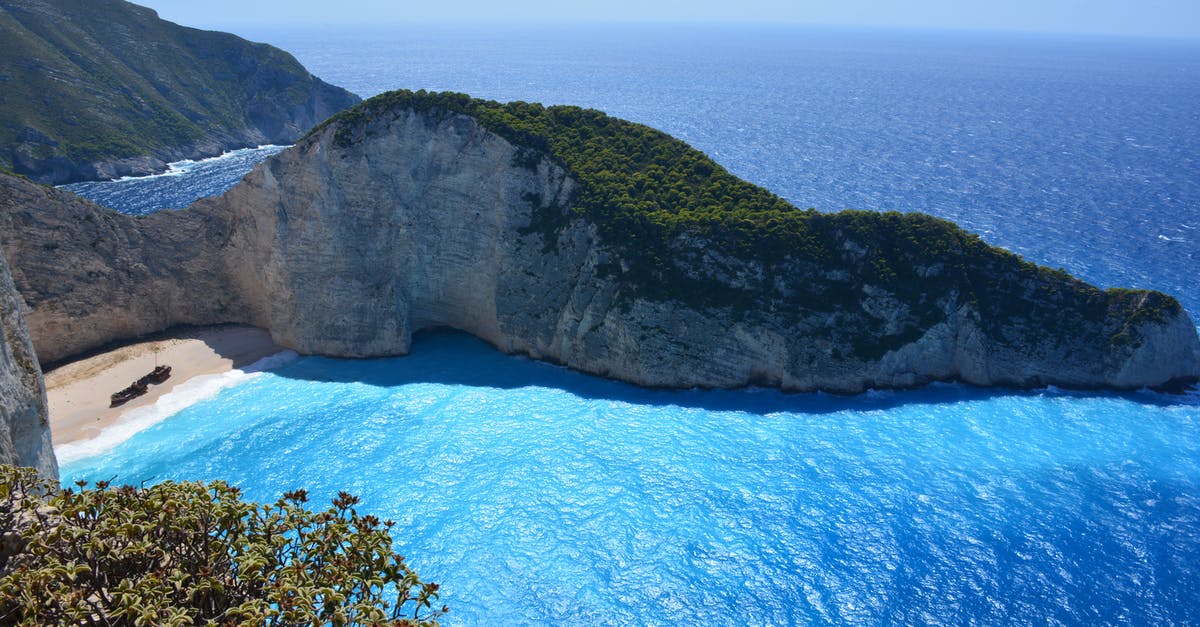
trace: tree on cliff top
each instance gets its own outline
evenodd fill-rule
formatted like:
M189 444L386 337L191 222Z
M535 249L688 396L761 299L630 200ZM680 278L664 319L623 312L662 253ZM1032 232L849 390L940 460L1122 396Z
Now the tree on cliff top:
M433 608L439 586L423 582L391 548L390 523L356 512L357 497L342 492L327 511L313 512L301 505L308 499L303 490L291 492L270 506L241 501L239 490L224 483L167 482L147 488L113 487L98 481L94 489L60 490L39 480L30 469L0 466L0 624L151 625L388 625L433 626L447 608Z

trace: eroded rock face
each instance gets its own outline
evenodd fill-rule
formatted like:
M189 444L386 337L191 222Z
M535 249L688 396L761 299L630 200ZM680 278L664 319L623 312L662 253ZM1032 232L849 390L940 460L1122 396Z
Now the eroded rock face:
M534 170L513 164L514 147L463 116L439 122L412 113L381 123L366 151L333 149L330 137L308 143L255 171L225 197L197 204L197 212L232 216L236 226L223 253L224 271L248 304L255 324L268 328L280 343L304 352L353 358L407 353L413 331L444 325L465 330L511 351L515 345L506 319L567 299L562 290L573 282L589 249L586 235L575 250L544 256L540 238L520 234L530 221L531 197L544 204L565 203L575 186L561 169L544 162Z
M12 281L5 255L0 249L0 463L33 467L45 478L58 479L57 463L52 450L45 390L40 367L35 356L21 310L21 300Z
M6 247L12 247L16 281L25 296L37 351L44 361L175 324L247 323L269 329L277 343L303 352L348 358L405 354L416 330L447 326L474 334L500 348L635 384L668 387L768 385L788 390L861 391L870 387L912 387L938 379L992 385L1136 388L1193 380L1200 374L1200 341L1188 314L1160 293L1053 289L1072 279L1040 273L1012 273L1018 261L997 251L986 259L981 272L1009 273L1007 289L1020 295L1006 313L976 302L936 262L918 268L923 310L886 285L862 284L848 305L785 309L765 295L726 305L696 305L643 293L628 275L618 250L602 240L597 226L569 208L579 184L553 158L534 157L462 114L397 108L344 125L332 124L261 165L224 196L195 203L192 208L136 220L109 213L62 193L8 180L0 205ZM846 281L869 244L847 240L835 251L847 265L815 268L812 260L785 258L767 273L762 259L721 256L702 233L673 239L668 257L678 272L739 289L772 274L777 294L801 293L817 272L828 281Z
M228 236L228 217L188 211L167 211L136 219L98 206L73 194L9 176L0 176L0 242L8 253L14 280L27 307L26 319L40 363L50 364L116 340L125 340L180 324L211 324L244 318L239 299L228 293L215 256Z
M336 125L269 162L224 197L198 204L199 211L232 215L237 226L221 259L254 313L253 323L271 329L277 341L302 352L351 357L407 353L412 332L442 325L467 331L505 350L562 363L581 370L643 385L668 387L770 385L789 390L860 391L869 387L909 387L935 380L959 380L982 385L1045 385L1132 388L1194 378L1198 371L1196 328L1182 308L1161 319L1141 322L1127 345L1110 342L1130 313L1073 326L1087 338L1027 329L1035 320L980 321L980 313L948 292L939 319L911 342L873 357L858 356L852 342L829 333L859 317L859 328L884 328L907 315L908 305L882 289L865 289L856 310L828 315L790 316L770 313L766 302L744 314L729 308L696 309L678 302L639 297L629 282L612 270L616 253L597 238L596 228L567 209L577 183L550 159L532 160L466 115L446 116L403 110L373 118L339 139ZM696 273L718 273L729 284L763 272L753 260L713 259L702 236L679 241L672 257L708 259L694 265ZM552 243L534 223L557 211L563 226ZM804 281L803 270L784 268L780 281Z

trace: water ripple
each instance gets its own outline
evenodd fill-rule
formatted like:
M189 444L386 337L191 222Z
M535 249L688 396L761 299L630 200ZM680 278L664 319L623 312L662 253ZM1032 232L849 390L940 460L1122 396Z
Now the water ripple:
M1200 595L1192 584L1200 574L1200 398L1156 395L1086 395L1055 391L998 394L952 385L859 399L766 392L655 392L603 381L544 364L504 356L465 335L438 335L419 340L409 358L356 361L304 358L223 392L131 438L108 455L64 464L64 480L117 476L119 481L222 478L242 486L251 498L269 500L304 483L320 501L345 488L362 495L367 511L398 521L397 546L423 575L443 583L452 625L507 624L604 625L875 623L1187 623L1199 619Z
M230 151L219 156L200 160L185 160L169 164L167 172L143 177L126 177L111 181L76 183L60 186L92 201L130 215L142 215L165 209L181 209L201 198L222 194L239 181L259 162L283 150L286 146L268 145Z

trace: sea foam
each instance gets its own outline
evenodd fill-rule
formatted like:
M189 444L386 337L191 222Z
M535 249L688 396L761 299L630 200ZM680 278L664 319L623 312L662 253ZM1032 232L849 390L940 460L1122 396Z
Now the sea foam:
M124 176L108 181L118 183L184 175L192 171L198 166L225 161L235 158L248 158L247 163L252 167L257 163L259 158L265 158L286 149L287 145L264 144L256 147L230 150L216 156L196 160L188 159L168 163L165 171L148 175L130 176Z
M130 215L143 215L167 208L183 208L198 199L223 193L243 178L256 164L286 148L286 146L265 145L259 147L234 150L215 157L198 160L184 160L171 163L166 171L148 176L126 177L112 181L72 183L61 187L102 205Z
M195 403L215 397L222 390L255 378L265 371L282 366L296 359L298 355L294 351L286 350L261 359L246 367L221 373L194 377L176 387L159 398L154 404L132 409L123 413L117 421L92 438L64 443L53 448L60 464L66 464L108 452L140 432L162 422Z

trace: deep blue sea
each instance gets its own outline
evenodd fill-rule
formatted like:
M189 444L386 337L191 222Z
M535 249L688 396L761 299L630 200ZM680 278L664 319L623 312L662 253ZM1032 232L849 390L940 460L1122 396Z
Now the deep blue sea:
M170 402L188 408L147 411L104 441L64 450L63 479L228 479L263 501L301 485L322 496L347 488L364 497L363 508L398 521L397 547L423 576L442 583L450 625L928 623L961 624L1195 624L1200 615L1200 395L986 391L952 385L845 398L757 391L651 392L500 354L464 335L436 334L421 338L408 358L348 362L302 356L265 372L196 383ZM740 26L423 26L383 30L257 30L238 33L289 49L315 74L367 97L395 87L462 91L485 98L586 105L678 135L737 174L805 207L918 210L952 219L991 242L1099 284L1160 288L1200 313L1200 43ZM199 167L166 176L90 186L82 191L132 213L147 211L145 185L161 186L166 208L223 190L257 158L247 152L231 175Z
M126 177L112 181L72 183L61 187L99 203L132 215L143 215L166 209L182 209L198 199L222 193L235 184L258 163L266 158L283 150L284 146L267 145L230 151L220 156L199 160L186 160L170 164L168 171L160 174L138 177Z

